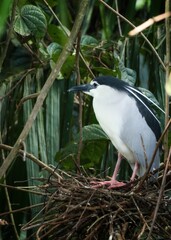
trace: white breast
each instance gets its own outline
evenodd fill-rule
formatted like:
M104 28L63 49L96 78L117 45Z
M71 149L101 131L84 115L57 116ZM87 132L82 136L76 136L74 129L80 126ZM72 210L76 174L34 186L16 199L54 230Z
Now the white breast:
M124 156L130 161L134 162L135 161L134 156L132 152L129 148L124 142L121 138L121 134L123 127L125 123L127 112L129 112L129 105L133 103L129 100L133 100L123 92L118 92L118 91L107 86L99 86L95 93L94 92L93 106L96 117L98 121L102 128L111 140L113 144L120 153Z

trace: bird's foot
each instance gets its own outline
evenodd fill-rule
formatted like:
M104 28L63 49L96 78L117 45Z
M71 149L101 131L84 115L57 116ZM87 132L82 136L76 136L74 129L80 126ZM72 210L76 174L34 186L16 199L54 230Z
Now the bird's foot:
M93 188L99 188L103 186L108 186L108 189L118 188L122 187L126 185L126 183L117 181L115 180L111 180L109 181L99 181L101 182L95 181L91 181L92 187Z

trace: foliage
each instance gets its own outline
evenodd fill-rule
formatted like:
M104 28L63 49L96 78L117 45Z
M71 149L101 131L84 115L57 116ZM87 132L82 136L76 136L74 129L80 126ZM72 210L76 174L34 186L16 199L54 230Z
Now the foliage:
M131 84L149 90L151 100L157 99L161 107L165 108L165 91L164 87L165 75L165 70L159 62L153 50L140 34L133 38L128 37L128 32L131 28L128 23L119 18L98 0L92 0L89 5L86 16L81 30L82 34L80 42L79 67L76 62L78 55L76 45L64 64L43 105L26 140L22 146L25 151L32 154L48 165L56 166L62 169L75 171L77 165L78 153L81 149L80 163L82 167L88 169L96 169L96 174L104 173L111 174L115 163L116 151L97 124L91 105L91 99L83 95L83 110L82 121L83 125L82 134L82 145L80 149L80 132L78 120L78 98L67 92L70 87L76 84L79 69L81 77L81 82L89 82L94 76L103 75L112 75L127 81ZM0 26L1 42L0 49L1 53L0 68L0 141L5 144L13 146L24 126L33 108L37 96L58 59L61 52L66 43L78 10L78 1L62 1L46 0L30 1L20 0L14 2L7 15L7 1L2 1L3 5L0 9L0 14L3 20ZM155 2L150 0L138 1L116 1L108 0L108 4L116 10L116 6L123 15L136 25L153 16L165 12L162 1ZM7 173L6 178L7 183L12 185L19 180L24 185L38 185L37 181L32 179L47 177L47 172L29 159L23 162L23 156L17 156L16 161ZM159 22L143 32L153 45L163 62L166 54L165 29L164 22ZM21 195L12 196L9 192L11 203L20 203L19 207L29 204L35 204L40 202L40 197L29 194L21 204ZM129 178L129 167L126 163L120 174L121 179ZM24 213L18 217L16 213L15 218L16 223L24 223L27 217ZM7 207L6 202L6 196L0 199L0 204L4 212ZM9 153L1 148L1 162ZM164 127L164 116L156 108L162 123ZM3 24L7 17L5 27ZM2 189L0 194L4 194Z

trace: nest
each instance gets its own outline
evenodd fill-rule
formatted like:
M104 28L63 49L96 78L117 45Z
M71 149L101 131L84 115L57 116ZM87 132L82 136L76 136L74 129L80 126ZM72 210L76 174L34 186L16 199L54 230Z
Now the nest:
M101 240L148 239L170 239L171 233L171 200L168 195L171 193L171 189L164 189L160 202L158 202L160 191L160 186L155 184L150 185L146 183L143 184L140 189L136 188L138 182L134 186L117 189L100 188L96 189L92 188L90 184L91 179L82 175L69 174L61 171L59 179L53 176L40 185L39 188L43 194L43 205L39 213L28 223L21 228L24 230L33 229L35 239L50 239L67 240L71 239L78 240L94 240L98 239ZM156 205L158 208L156 212Z

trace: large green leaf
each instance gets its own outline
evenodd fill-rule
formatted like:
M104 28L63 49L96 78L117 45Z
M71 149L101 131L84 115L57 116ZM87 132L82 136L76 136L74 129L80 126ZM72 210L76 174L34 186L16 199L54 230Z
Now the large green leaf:
M57 44L59 43L53 42L49 45L48 44L47 51L50 56L50 58L54 60L55 62L59 56L59 54L60 54L62 49L61 45Z
M94 37L87 35L83 35L81 39L81 43L82 47L84 45L90 46L91 45L97 45L98 43L97 39L94 38Z
M56 152L57 151L59 150L60 142L60 89L61 81L55 81L51 89L50 90L45 102L46 106L46 115L45 119L46 125L45 127L46 139L47 154L48 164L54 164L54 160Z
M5 25L6 20L8 16L10 7L12 1L10 0L1 0L0 5L0 17L1 15L0 20L1 18L0 23L0 35L1 35Z
M87 141L100 140L108 140L108 138L106 134L104 132L100 126L101 125L96 124L92 124L90 125L84 126L83 129L83 141ZM79 139L77 135L77 140Z
M92 165L100 159L105 150L106 145L104 144L109 140L107 136L98 124L92 124L83 127L82 136L83 147L82 149L81 162L84 163L88 163L89 166ZM65 161L68 159L66 166L69 168L73 165L71 161L77 154L78 152L78 148L80 136L81 135L77 134L74 141L69 143L67 146L59 151L56 156L58 162L64 159L65 159Z
M25 142L26 146L27 152L31 153L35 156L38 157L39 153L38 141L37 126L37 122L35 121L31 129ZM26 159L27 176L29 180L30 179L33 177L38 177L39 175L39 170L40 170L38 165L32 161L28 159ZM26 101L24 105L23 106L23 117L25 122L26 122L32 110L33 106L33 102L30 100L31 101ZM24 96L28 96L30 93L32 89L32 79L31 74L28 74L25 81L24 82ZM31 204L35 204L40 202L40 196L37 196L33 194L29 194L30 202ZM33 183L28 182L28 185Z
M47 25L46 17L45 16L43 12L37 7L33 5L26 5L21 8L21 9L17 11L17 14L15 18L14 26L14 30L19 34L23 36L26 36L33 35L40 38L44 36L46 31Z
M133 69L125 67L125 65L123 61L121 59L119 55L115 52L114 51L114 55L115 63L116 67L115 67L117 71L121 73L117 76L117 77L123 80L132 86L134 86L136 81L136 71L133 70Z
M67 35L60 26L57 26L53 24L49 25L48 26L48 33L52 39L52 41L57 43L62 46L64 46L66 43L68 39L68 36ZM65 31L68 32L68 30L69 29L65 28Z

